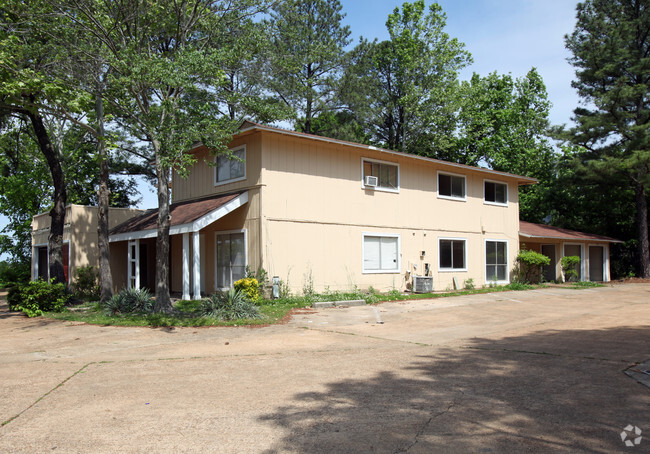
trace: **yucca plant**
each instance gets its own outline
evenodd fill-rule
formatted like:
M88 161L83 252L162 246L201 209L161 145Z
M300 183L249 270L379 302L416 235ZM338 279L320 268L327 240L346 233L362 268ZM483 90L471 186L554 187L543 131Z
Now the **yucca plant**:
M118 313L148 313L152 311L153 307L153 302L151 293L146 289L131 289L125 288L115 295L102 305L102 307L107 315L114 315Z
M226 292L218 292L210 296L202 302L199 311L200 315L215 318L222 320L249 319L262 317L256 305L248 300L243 292L233 289Z

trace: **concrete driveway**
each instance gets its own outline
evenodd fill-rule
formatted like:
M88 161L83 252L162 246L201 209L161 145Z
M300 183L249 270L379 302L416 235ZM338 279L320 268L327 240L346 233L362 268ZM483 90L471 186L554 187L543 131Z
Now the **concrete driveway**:
M305 310L286 324L260 328L193 328L159 329L106 327L23 317L6 311L6 304L0 310L0 452L130 453L151 452L297 453L566 452L650 452L650 389L622 372L630 367L650 359L650 284L628 284L581 290L553 288L347 308ZM642 429L642 436L626 433L625 441L640 442L627 448L620 434L628 424Z

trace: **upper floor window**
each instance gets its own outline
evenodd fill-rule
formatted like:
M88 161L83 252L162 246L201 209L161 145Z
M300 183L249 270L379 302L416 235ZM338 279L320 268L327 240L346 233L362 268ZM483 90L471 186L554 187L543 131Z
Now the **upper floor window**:
M362 160L363 176L363 188L375 188L380 190L384 190L397 192L399 189L399 166L394 163L364 159Z
M215 157L215 185L225 184L225 183L242 180L246 178L246 149L245 146L231 151L232 153L232 158L228 155L219 155Z
M438 173L438 197L465 200L466 198L466 180L464 176L442 173Z
M486 203L492 204L503 205L507 205L508 201L508 188L507 184L498 182L489 181L485 180L484 183L484 199Z

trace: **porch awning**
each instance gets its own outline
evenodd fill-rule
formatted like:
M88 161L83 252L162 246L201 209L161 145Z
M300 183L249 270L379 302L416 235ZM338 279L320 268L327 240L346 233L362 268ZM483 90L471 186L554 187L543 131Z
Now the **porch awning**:
M605 236L586 233L547 225L531 223L520 220L519 236L524 238L543 239L556 239L572 241L595 241L615 243L623 243L623 241L618 240Z
M171 218L170 235L197 232L248 202L248 191L241 191L235 193L176 203L170 205L170 214ZM151 209L115 227L110 233L109 238L111 242L150 238L157 237L157 223L158 209Z

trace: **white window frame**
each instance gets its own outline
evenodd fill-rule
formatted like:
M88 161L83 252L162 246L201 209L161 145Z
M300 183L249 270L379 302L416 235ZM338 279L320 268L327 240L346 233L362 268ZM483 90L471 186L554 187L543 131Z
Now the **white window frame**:
M401 235L399 234L386 233L370 232L362 232L362 274L399 274L401 271ZM397 258L396 269L392 270L369 270L365 268L365 258L366 254L365 247L365 237L393 238L397 238Z
M439 272L467 272L468 270L467 266L468 262L468 242L467 238L459 237L438 237L438 241L437 245L438 251L438 257L437 263ZM464 268L445 268L441 267L440 263L441 255L441 249L440 244L442 240L460 241L464 241L465 245L464 250Z
M585 256L587 252L586 250L585 243L573 242L563 242L562 245L562 257L566 257L565 250L565 246L580 246L581 250L581 262L580 264L581 276L579 276L579 281L584 281L586 278L586 263ZM562 269L560 270L564 279L564 274Z
M218 172L219 168L218 165L218 161L219 155L214 157L214 172L213 176L214 182L214 187L219 186L245 180L247 172L247 162L246 155L247 155L246 145L241 146L230 149L230 152L234 154L236 152L243 151L244 176L243 176L221 181L218 181ZM224 154L220 156L225 157Z
M47 276L48 281L50 280L49 261L49 243L40 243L32 245L32 259L33 263L32 268L32 280L35 281L38 279L38 257L34 260L35 253L36 253L40 247L45 247L47 252ZM68 277L67 282L69 286L72 281L71 270L70 266L71 258L71 245L70 240L62 240L62 246L67 243L68 247Z
M486 284L495 282L500 285L505 284L510 284L509 276L510 277L509 271L510 273L509 247L509 241L505 239L485 239L483 251L484 255L484 280ZM505 243L506 245L505 255L506 261L506 279L494 281L495 280L488 280L487 271L487 252L486 250L488 242L492 242Z
M385 192L398 193L400 192L401 177L400 172L400 165L395 162L385 161L369 158L361 157L361 187L364 189L372 189L376 191L381 191ZM397 186L395 189L391 188L382 187L378 185L376 186L365 186L364 165L365 162L368 162L383 165L389 165L397 168ZM378 183L380 179L378 176Z
M489 205L507 207L509 203L509 187L508 183L501 181L487 179L483 179L483 196L484 204ZM486 196L485 185L487 183L498 184L503 185L507 188L505 192L506 198L505 202L501 202L491 201L486 200Z
M444 171L437 171L436 178L436 189L437 197L441 199L459 201L467 201L467 176L462 174L458 174ZM464 197L460 197L450 196L440 194L440 185L439 178L440 180L440 175L444 175L454 177L462 178L464 186Z
M214 275L214 285L215 289L221 291L225 291L231 289L228 287L217 287L218 283L218 236L223 235L237 233L244 233L244 267L248 267L248 238L247 229L232 229L234 230L218 231L214 232Z

